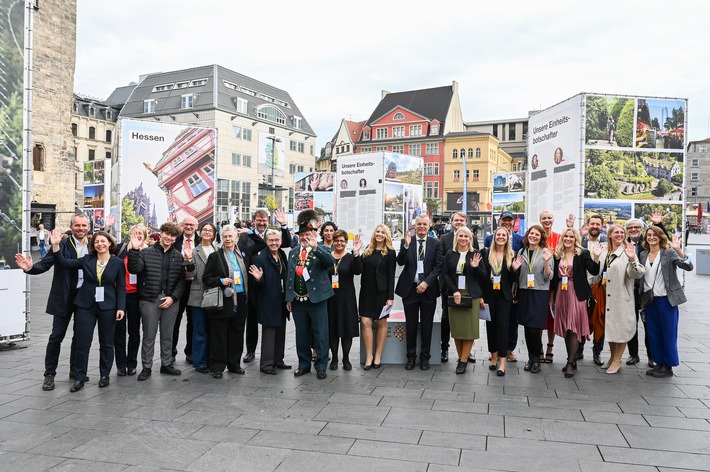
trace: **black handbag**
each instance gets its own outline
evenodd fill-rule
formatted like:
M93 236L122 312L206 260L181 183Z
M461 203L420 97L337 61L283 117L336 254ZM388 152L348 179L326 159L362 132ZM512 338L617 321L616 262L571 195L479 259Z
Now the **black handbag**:
M640 297L640 305L642 308L647 306L651 304L654 300L653 289L651 289L643 292Z
M461 298L460 303L456 303L454 298L455 297L450 295L449 297L448 295L448 306L452 306L459 307L468 308L472 307L473 299L471 296L461 296Z

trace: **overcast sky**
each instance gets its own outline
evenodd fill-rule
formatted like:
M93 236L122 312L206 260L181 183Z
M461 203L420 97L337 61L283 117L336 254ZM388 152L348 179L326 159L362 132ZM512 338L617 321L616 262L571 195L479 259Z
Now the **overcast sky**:
M115 1L78 0L75 91L104 99L116 88L137 80L140 74L181 69L215 63L287 91L318 136L318 149L335 134L342 118L358 121L367 119L380 100L381 90L400 91L443 86L457 80L464 120L471 121L526 117L529 110L546 108L580 92L688 98L688 140L710 138L710 61L707 57L709 3L703 0L677 2L667 1L508 1L504 2L393 0L338 2L317 0L302 2L275 0L261 3L225 0Z

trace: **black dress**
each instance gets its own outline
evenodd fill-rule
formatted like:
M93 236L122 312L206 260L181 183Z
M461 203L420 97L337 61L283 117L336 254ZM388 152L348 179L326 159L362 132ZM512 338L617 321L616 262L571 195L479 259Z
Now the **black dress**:
M389 250L387 256L383 256L380 250L374 250L372 254L366 257L361 257L362 261L362 268L361 287L359 297L359 312L361 317L368 317L376 320L378 319L387 300L394 300L394 280L396 260L396 255L394 250Z
M350 253L346 253L341 259L335 259L337 267L338 283L338 288L334 288L334 296L328 300L329 330L334 337L343 338L347 339L359 336L359 327L356 295L354 281L354 276L362 273L362 260L360 257L356 258ZM331 275L335 274L335 267L331 267L329 271Z

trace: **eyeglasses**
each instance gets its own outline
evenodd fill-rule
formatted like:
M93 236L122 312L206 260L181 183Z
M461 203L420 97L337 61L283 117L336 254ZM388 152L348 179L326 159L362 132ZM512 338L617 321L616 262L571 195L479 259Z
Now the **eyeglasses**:
M639 226L631 226L627 227L627 230L641 230L641 227Z
M334 243L340 244L344 244L347 242L344 240L334 240Z

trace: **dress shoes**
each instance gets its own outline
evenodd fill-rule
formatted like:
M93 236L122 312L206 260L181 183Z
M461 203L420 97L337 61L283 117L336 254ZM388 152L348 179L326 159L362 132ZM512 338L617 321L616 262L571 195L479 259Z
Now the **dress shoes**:
M272 375L276 375L277 373L277 372L273 367L269 367L267 368L261 368L260 371L265 374Z
M276 367L274 368L279 369L291 369L292 367L291 365L283 364L278 364L274 366Z
M107 376L102 376L99 381L98 383L98 387L101 388L103 388L109 386L110 382L109 377Z
M662 366L658 365L655 365L653 368L649 369L646 371L646 375L652 376L654 372L656 372Z
M649 368L653 368L657 366L657 365L652 358L649 358L648 360L648 364L647 364Z
M350 371L352 370L352 366L351 362L347 359L344 359L343 362L343 369L346 371Z
M167 366L161 366L160 371L161 374L165 374L174 376L178 376L181 375L181 371L173 366L174 365L169 365Z
M118 369L117 370L117 376L122 377L127 375L127 369L125 368L120 368Z
M472 353L470 353L468 357L467 362L472 363L476 363L476 359L474 354Z
M248 363L254 361L255 357L255 353L253 352L246 352L248 353L244 356L243 361L244 362Z
M531 371L532 365L532 359L530 359L525 363L524 367L524 371L528 371L527 372Z
M128 376L131 376L136 375L136 368L128 368L126 373L127 373Z
M455 371L457 375L464 374L466 373L467 367L468 362L463 362L459 360L457 364L456 371Z
M593 356L593 363L598 366L602 366L603 365L603 361L601 359L601 355L596 353L594 353Z
M640 362L640 360L638 356L629 356L626 362L626 365L633 366L631 365L635 365Z
M210 372L208 368L206 367L199 367L195 369L197 372L205 374Z
M420 367L421 370L429 370L430 368L430 364L428 360L421 360Z
M330 364L330 370L337 370L338 368L338 361L335 359L333 359Z
M54 379L54 375L45 375L44 377L44 381L42 385L42 390L45 391L49 391L54 390L55 386Z
M76 377L74 372L70 372L69 377L70 380L76 380ZM89 381L89 377L85 375L84 382L88 382Z
M441 362L448 362L449 358L448 353L448 351L442 350L441 355Z
M415 359L411 358L409 359L408 359L406 364L405 367L406 370L413 370L415 366Z
M80 390L84 387L84 381L75 381L73 385L70 388L70 392L74 393L79 391Z
M240 375L245 375L245 371L244 369L240 367L235 367L237 368L228 368L228 372Z
M372 366L374 369L378 369L380 368L382 364L380 363L375 363L373 362Z
M192 355L186 355L186 362L191 365L193 364L193 359Z
M621 368L622 364L622 360L615 360L609 364L609 366L606 371L607 374L615 374L619 372Z
M320 380L326 379L327 375L326 371L318 371L317 374L317 378Z
M223 376L223 372L219 372L213 371L211 374L213 378L217 379L221 379Z
M152 374L152 370L149 368L143 368L137 378L138 381L143 381L149 378Z
M299 377L304 375L308 373L310 373L310 369L308 367L307 369L297 368L293 373L295 377Z
M533 373L539 373L541 369L540 364L540 358L536 357L532 359L531 364L530 372Z
M665 365L661 365L658 369L651 374L651 376L655 378L672 377L673 375L672 367Z

